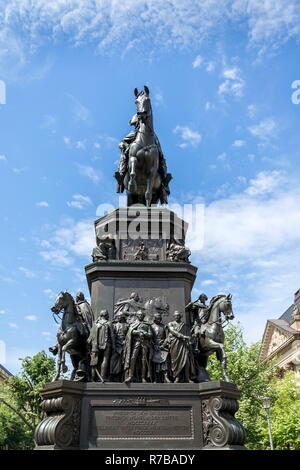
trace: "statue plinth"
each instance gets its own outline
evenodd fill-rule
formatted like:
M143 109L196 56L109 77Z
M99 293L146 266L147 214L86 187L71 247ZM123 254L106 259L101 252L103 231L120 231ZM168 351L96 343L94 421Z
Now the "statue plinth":
M97 246L101 245L101 240L112 239L114 249L112 257L107 250L107 259L95 258L95 262L85 267L88 284L91 296L91 304L96 318L102 309L107 309L113 319L114 308L119 299L128 297L135 291L145 303L159 298L164 305L168 305L168 309L163 311L163 319L164 323L171 321L174 310L181 310L184 321L191 324L189 316L185 314L185 306L190 302L192 289L196 276L197 268L185 260L176 255L176 248L171 250L175 240L181 240L182 245L178 245L178 252L184 253L188 251L184 246L184 242L188 224L167 208L157 207L132 206L127 208L120 208L95 221L95 231ZM153 312L145 311L148 319L152 319Z
M177 384L133 383L128 385L121 383L79 383L67 381L59 381L48 384L42 392L44 409L48 416L38 425L35 435L37 449L128 450L152 450L159 449L178 450L187 449L191 450L244 449L245 432L241 424L233 417L238 408L237 401L240 394L236 386L232 383L215 381L198 384Z

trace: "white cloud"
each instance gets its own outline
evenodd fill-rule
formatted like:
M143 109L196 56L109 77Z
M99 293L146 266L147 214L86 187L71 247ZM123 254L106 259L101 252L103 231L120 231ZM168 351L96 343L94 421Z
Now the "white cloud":
M43 117L42 123L40 127L43 128L47 129L48 128L53 128L56 123L56 118L54 116L47 114L46 113Z
M215 105L208 101L207 101L205 105L205 110L208 111L214 109L215 109Z
M197 131L192 130L190 127L177 125L173 130L174 135L175 134L179 134L183 142L180 145L180 147L184 148L190 145L194 147L198 146L202 139L202 138L201 134Z
M16 323L10 322L9 321L8 326L12 328L17 328L18 327Z
M72 106L72 110L74 118L77 121L87 121L90 117L91 114L89 109L85 106L76 98L72 95L68 93L67 97L71 100Z
M276 122L273 118L267 118L263 120L259 123L259 124L248 127L249 132L254 136L261 140L262 141L267 141L269 140L277 137L279 128L278 129L278 125Z
M206 280L205 280L201 282L201 286L203 286L203 287L211 285L216 284L216 280L208 279Z
M218 155L217 158L219 160L224 161L227 157L227 156L226 152L222 152L224 153Z
M37 202L36 205L38 207L49 207L49 203L45 201L40 201L42 202Z
M269 173L265 172L259 173L256 178L252 179L244 192L235 194L227 198L219 199L209 204L205 210L204 228L205 236L204 251L200 254L206 258L228 260L238 262L249 261L253 262L258 259L264 259L277 250L300 242L300 226L298 222L300 215L299 201L300 193L296 183L292 184L290 180L288 187L283 173L274 171ZM193 238L186 242L192 250L198 248L198 234L193 234Z
M37 276L36 275L33 271L32 271L27 268L23 267L18 267L18 270L24 274L26 278L31 279Z
M161 0L132 0L121 3L116 1L75 0L71 2L67 0L52 1L48 0L36 0L32 3L25 0L12 0L2 5L1 26L2 57L7 57L10 50L15 62L25 62L26 52L34 50L46 41L67 40L76 45L93 44L99 51L112 52L128 51L148 44L157 49L181 48L190 46L199 48L204 39L215 37L215 32L226 27L233 28L235 24L248 40L251 46L258 48L261 53L269 49L275 49L293 37L299 37L300 12L298 0L236 0L220 2L216 0L185 0L184 5L176 0L165 1Z
M284 183L284 173L281 171L274 171L270 172L259 172L256 178L250 180L250 186L246 189L246 193L252 196L267 194L272 192Z
M93 249L95 245L95 238L92 221L88 220L79 221L79 222L71 224L69 220L66 220L64 226L56 230L52 240L57 243L65 249L78 256L90 256Z
M43 331L41 334L46 337L50 337L51 335L51 333L47 331Z
M91 200L88 196L84 196L80 194L75 194L77 195L73 195L73 200L69 202L68 200L67 204L68 206L74 208L78 209L82 209L92 204Z
M40 254L44 259L45 260L50 262L51 264L61 266L70 266L73 262L72 257L71 259L67 250L59 249L50 249L47 251L41 251Z
M84 150L86 147L86 141L84 140L80 141L77 141L75 144L76 149L80 149Z
M47 288L49 289L44 289L43 292L45 295L51 299L52 298L55 296L54 291L53 293L52 289Z
M223 95L227 94L232 95L236 97L240 97L243 95L243 91L245 86L245 81L241 77L241 70L237 67L233 67L231 68L226 68L223 72L223 78L226 80L219 85L218 94Z
M80 175L88 178L94 182L95 183L99 183L99 182L101 179L101 174L92 167L79 164L77 164L77 165L79 172Z
M154 92L154 102L156 106L159 106L164 104L164 100L163 93L159 90L158 90Z
M201 65L203 61L203 59L199 54L194 60L192 64L193 68L199 68Z
M6 314L6 311L4 310L0 310L0 315Z
M82 256L90 258L92 250L96 244L92 220L84 220L76 222L71 219L65 219L60 227L55 228L51 236L47 242L47 247L44 243L45 250L39 252L43 259L54 265L63 267L70 266L74 263L74 256ZM44 289L44 294L51 298L54 293L49 289Z
M254 104L250 104L249 106L248 104L247 110L250 117L252 118L256 115L257 109L257 108Z
M243 140L235 140L232 145L233 147L238 148L245 146L246 142Z
M6 156L2 154L1 156L0 154L0 161L6 161L7 160Z
M37 319L38 318L34 315L28 315L24 317L26 320L31 321L36 321Z
M216 66L215 62L211 61L209 62L208 63L206 67L206 71L209 72L209 73L214 71Z

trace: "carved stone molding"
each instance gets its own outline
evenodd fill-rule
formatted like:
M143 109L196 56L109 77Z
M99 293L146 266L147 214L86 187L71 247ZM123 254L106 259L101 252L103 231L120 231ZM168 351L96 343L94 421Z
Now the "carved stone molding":
M243 446L245 439L245 430L241 424L234 416L238 408L238 404L236 400L232 398L214 397L202 401L202 416L203 434L204 448L223 448L227 446Z
M47 399L42 402L42 408L48 416L40 422L36 429L34 438L37 446L39 447L46 446L54 446L55 449L74 449L79 448L81 403L81 399L75 396L69 395L64 395L62 397Z

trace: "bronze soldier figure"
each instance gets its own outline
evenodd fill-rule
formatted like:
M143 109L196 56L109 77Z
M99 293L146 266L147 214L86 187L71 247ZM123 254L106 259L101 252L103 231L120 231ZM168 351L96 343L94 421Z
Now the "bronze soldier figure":
M194 324L195 322L200 325L207 322L208 316L208 311L209 307L205 303L208 299L207 295L203 293L201 295L200 293L198 300L191 302L187 305L185 309L186 311L191 313L192 317L192 323Z
M90 305L86 300L84 295L81 291L76 294L76 308L78 316L82 323L85 331L84 330L85 336L87 336L88 337L94 321L94 315L92 309Z
M102 383L108 380L108 376L111 354L115 347L114 333L111 322L109 320L109 315L107 310L101 310L99 317L93 325L87 342L91 348L91 356L90 363L92 370L92 381L96 381L96 374Z
M166 334L165 327L162 322L162 315L159 313L155 313L153 319L154 323L151 325L152 333L152 354L151 359L153 367L153 382L163 382L170 383L168 376L168 351L165 344Z
M130 326L128 330L125 342L124 356L125 382L130 382L139 375L138 372L138 359L141 358L141 378L143 383L147 383L147 378L151 378L150 357L149 359L150 347L150 342L152 335L151 327L149 323L144 320L146 314L142 311L138 311L136 314L136 319Z
M112 377L115 381L122 382L124 378L123 376L124 364L124 347L126 336L129 326L129 325L126 321L125 313L119 312L116 315L116 320L112 323L115 341L115 348L112 354L110 364L110 372Z

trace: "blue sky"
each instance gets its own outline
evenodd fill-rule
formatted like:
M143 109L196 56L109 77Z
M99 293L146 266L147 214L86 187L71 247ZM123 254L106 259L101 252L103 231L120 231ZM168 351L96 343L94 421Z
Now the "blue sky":
M47 348L54 342L56 327L49 310L56 293L65 288L74 293L80 288L88 295L84 272L93 244L93 223L99 205L105 203L118 204L113 175L119 155L117 143L129 131L128 120L135 113L133 89L149 85L154 111L154 124L173 178L171 203L203 203L205 207L203 248L194 234L188 244L193 251L192 262L199 267L194 297L204 290L210 297L220 292L232 292L235 317L242 322L248 342L261 339L266 319L278 317L290 304L299 285L300 226L299 221L299 140L300 106L292 103L292 83L300 78L299 62L300 6L296 0L174 1L109 1L73 0L35 1L15 0L10 2L0 1L0 78L6 87L6 104L0 104L1 246L0 271L0 341L7 346L5 366L14 372L18 370L18 358Z

